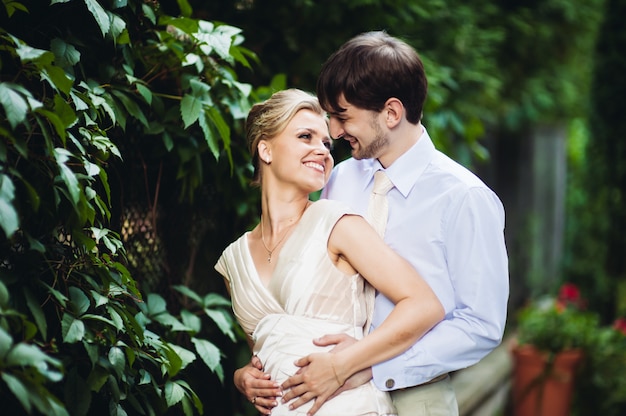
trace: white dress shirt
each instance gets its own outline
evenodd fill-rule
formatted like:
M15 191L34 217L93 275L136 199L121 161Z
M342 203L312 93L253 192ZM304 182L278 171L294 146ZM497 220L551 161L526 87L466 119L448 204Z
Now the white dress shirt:
M385 170L395 187L387 194L389 205L389 217L384 239L388 245L412 264L430 285L445 309L445 319L402 355L372 367L375 384L382 390L392 390L419 385L443 373L461 369L476 363L501 343L506 319L508 295L508 261L504 238L504 209L497 195L471 172L436 149L425 130L416 144ZM359 213L365 215L373 182L374 172L382 167L376 159L356 160L351 158L337 165L320 197L344 201ZM372 327L372 331L385 319L395 305L380 293L376 299Z

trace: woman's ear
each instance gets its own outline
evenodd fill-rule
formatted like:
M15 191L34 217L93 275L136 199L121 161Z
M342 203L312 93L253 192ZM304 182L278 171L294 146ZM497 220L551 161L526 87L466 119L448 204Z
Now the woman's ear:
M404 115L405 109L401 101L394 97L390 97L386 102L383 111L387 125L388 128L391 129L398 125L402 119Z
M271 164L271 149L268 142L265 140L260 140L257 146L257 149L260 160L267 164Z

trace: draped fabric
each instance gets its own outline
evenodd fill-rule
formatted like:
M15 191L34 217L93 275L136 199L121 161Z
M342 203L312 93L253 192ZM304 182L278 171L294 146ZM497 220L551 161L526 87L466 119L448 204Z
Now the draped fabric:
M345 205L334 201L322 200L314 203L307 209L282 248L269 284L266 288L259 277L251 256L247 240L248 232L226 248L215 267L226 279L229 284L234 314L241 326L254 342L254 352L263 362L265 371L271 374L272 379L280 383L297 371L293 363L296 359L314 352L321 352L330 349L315 346L311 340L326 334L344 333L358 339L362 338L372 313L374 290L360 275L346 275L337 269L328 256L327 247L330 234L337 221L344 215L353 213ZM358 388L346 391L324 404L316 416L395 415L395 411L387 394L380 391L370 382ZM273 416L288 415L305 415L312 402L293 411L281 404L271 411Z

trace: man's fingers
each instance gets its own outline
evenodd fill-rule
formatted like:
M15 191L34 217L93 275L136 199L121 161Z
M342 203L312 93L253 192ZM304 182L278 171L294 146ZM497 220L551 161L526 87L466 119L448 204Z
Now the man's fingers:
M328 334L318 338L314 339L313 341L315 345L320 346L327 346L334 345L346 340L348 336L344 334Z
M250 362L252 366L261 371L263 371L263 366L260 359L258 358L259 357L255 355L251 357L251 362Z
M268 415L271 414L271 410L278 405L278 404L275 398L252 397L254 398L251 401L254 405L257 410L262 414Z

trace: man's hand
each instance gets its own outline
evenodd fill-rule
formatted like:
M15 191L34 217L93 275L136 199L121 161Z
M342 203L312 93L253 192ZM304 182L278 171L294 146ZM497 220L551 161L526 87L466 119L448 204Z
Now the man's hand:
M257 356L253 356L250 362L245 366L234 371L234 383L237 388L255 407L261 414L270 415L271 409L278 405L276 398L283 395L278 383L271 380L270 375L263 372L263 367L261 362Z
M285 381L282 386L283 389L291 388L283 396L283 401L287 402L293 399L298 398L291 406L294 409L306 403L312 399L316 399L308 414L312 415L318 411L325 402L342 392L359 386L369 381L372 377L371 368L365 369L353 375L345 381L345 383L329 395L324 397L317 393L311 383L307 383L307 376L316 381L318 380L311 375L306 376L308 361L306 357L297 361L296 365L301 367L296 374ZM330 352L338 352L357 342L357 340L345 334L335 334L331 335L326 335L313 341L316 346L335 346ZM332 379L329 384L336 386L338 384L331 366L330 368Z

